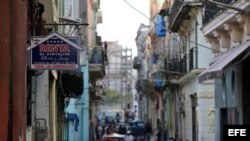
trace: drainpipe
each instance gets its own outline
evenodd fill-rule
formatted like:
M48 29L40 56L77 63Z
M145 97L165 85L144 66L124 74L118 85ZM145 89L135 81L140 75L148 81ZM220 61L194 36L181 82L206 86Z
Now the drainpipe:
M195 60L196 59L195 61L196 65L195 63L196 67L195 65L196 70L198 67L198 22L196 16L194 17L196 18L195 25L195 50L196 56Z
M195 13L194 15L191 11L190 13L192 17L193 16L195 19L195 66L192 67L195 67L196 70L198 67L198 27L199 23L198 25L198 20L196 16L195 17Z
M164 139L164 134L166 129L165 128L165 110L164 112L165 108L165 101L164 103L165 99L165 95L164 97L165 93L163 90L161 99L162 103L161 116L161 130L162 128L161 133L162 131L161 136L160 138L162 138L159 140L163 141ZM166 52L165 51L165 45L166 43L165 38L166 38L164 35L163 40L163 44L162 53ZM162 57L164 58L161 59L163 62L164 65L165 61L164 62L165 57L163 53ZM163 68L160 69L164 69L164 66L163 64L163 66Z
M89 70L88 57L86 57L86 61L85 61L86 63L82 66L81 67L81 72L82 72L84 77L83 82L83 93L81 97L81 103L83 103L81 115L82 116L81 120L82 118L81 127L82 127L81 132L82 130L81 136L81 140L86 141L90 140L89 139ZM87 56L86 53L85 55Z

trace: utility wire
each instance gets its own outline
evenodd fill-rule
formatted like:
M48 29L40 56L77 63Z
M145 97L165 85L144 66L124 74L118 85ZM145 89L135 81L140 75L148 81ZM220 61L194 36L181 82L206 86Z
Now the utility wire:
M192 43L196 44L196 42L183 37L178 35L170 30L165 27L166 26L159 25L152 19L150 18L140 11L135 7L125 0L124 1L124 2L136 11L148 19L156 25L161 26L168 32L170 33L174 33L173 35L177 36L186 41L188 41ZM210 47L206 46L202 44L197 43L198 46L209 49L210 50L214 50Z

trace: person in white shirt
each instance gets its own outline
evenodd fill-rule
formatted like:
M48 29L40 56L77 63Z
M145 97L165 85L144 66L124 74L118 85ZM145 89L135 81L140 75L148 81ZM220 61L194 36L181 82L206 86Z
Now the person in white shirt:
M130 131L128 131L124 139L124 141L134 141L134 137L132 135Z

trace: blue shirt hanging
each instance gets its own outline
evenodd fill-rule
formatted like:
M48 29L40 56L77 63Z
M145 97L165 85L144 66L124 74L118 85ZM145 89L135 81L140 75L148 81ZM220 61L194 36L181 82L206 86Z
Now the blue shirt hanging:
M158 37L162 37L166 36L166 26L165 28L166 24L164 20L164 16L159 15L157 18L156 33L156 34Z
M156 87L159 88L163 87L164 83L163 85L163 80L160 75L161 74L157 74L155 78L156 79L155 82Z

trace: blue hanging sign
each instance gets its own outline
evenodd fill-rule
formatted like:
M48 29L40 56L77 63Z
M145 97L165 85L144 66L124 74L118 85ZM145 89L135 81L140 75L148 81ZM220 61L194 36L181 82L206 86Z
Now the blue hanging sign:
M77 44L77 38L66 38L58 33L54 32L45 37L33 37L31 40L31 46L26 49L31 52L30 53L30 65L31 69L78 69L79 65L79 55L78 51L82 51L83 49L82 47Z

